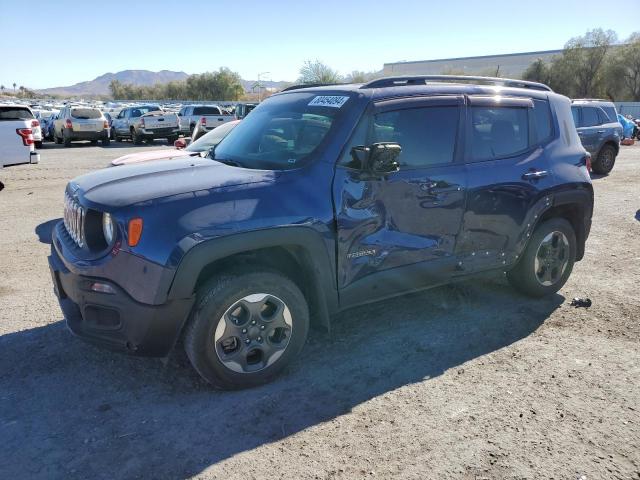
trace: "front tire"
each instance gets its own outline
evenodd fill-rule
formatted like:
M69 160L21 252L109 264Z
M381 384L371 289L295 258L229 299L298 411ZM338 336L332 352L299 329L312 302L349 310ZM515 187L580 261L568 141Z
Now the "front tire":
M604 145L598 154L596 161L592 165L592 169L594 173L606 175L613 169L615 163L616 157L616 151L614 147L610 145Z
M540 297L556 293L568 280L575 262L576 252L576 237L573 228L569 222L562 218L555 218L544 221L536 228L519 262L507 275L509 282L520 292L533 297Z
M186 352L193 366L204 379L217 389L238 389L252 387L266 383L276 377L299 354L307 338L309 327L309 314L306 300L299 288L290 280L279 273L270 271L254 272L243 272L239 271L214 277L198 290L198 297L185 332L184 342Z

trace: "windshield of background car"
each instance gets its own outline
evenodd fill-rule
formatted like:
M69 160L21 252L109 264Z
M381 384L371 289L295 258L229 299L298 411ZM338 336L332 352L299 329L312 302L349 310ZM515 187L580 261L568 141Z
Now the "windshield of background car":
M81 108L72 108L71 111L71 116L76 119L97 119L102 117L102 113L97 109Z
M316 93L299 92L274 96L263 102L227 136L222 141L215 150L215 160L231 163L247 168L280 170L298 168L309 161L327 138L353 100L348 95L320 95Z
M33 119L34 117L32 113L29 109L25 108L16 107L10 106L12 107L0 107L0 120L18 120Z
M235 122L230 122L215 128L213 131L209 132L188 146L185 150L193 152L201 152L209 150L215 146L232 130L239 124Z

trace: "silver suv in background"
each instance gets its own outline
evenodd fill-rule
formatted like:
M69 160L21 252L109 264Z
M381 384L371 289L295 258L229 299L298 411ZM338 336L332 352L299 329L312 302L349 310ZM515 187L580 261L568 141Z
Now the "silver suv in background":
M584 99L572 101L571 109L579 137L583 146L592 155L592 171L598 174L608 174L613 168L619 149L619 145L622 138L622 126L618 121L614 104L603 100L596 100Z
M83 106L65 106L59 113L57 118L54 122L54 137L56 144L62 144L63 142L65 147L69 147L72 141L85 140L89 140L94 144L101 140L103 146L110 145L109 126L107 120L98 108Z

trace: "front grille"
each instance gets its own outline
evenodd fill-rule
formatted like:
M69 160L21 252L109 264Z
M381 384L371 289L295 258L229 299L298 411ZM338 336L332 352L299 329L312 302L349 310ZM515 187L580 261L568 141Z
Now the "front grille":
M86 211L80 204L66 193L65 192L64 209L64 224L67 231L75 243L81 248L83 248L85 244L85 221Z

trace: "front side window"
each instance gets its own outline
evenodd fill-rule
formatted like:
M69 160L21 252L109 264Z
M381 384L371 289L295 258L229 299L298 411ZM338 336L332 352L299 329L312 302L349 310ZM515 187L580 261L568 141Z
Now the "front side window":
M414 108L385 112L375 115L373 124L372 139L370 143L393 142L400 144L402 150L398 161L401 167L410 168L417 168L440 164L453 162L459 119L459 108L455 106L439 106L435 107Z
M308 162L331 132L353 99L345 95L321 95L300 92L275 96L264 102L223 139L215 150L215 159L224 162L248 168L279 170L297 168Z
M519 107L492 107L479 106L471 107L472 125L472 156L474 161L483 161L514 156L525 151L529 148L529 117L527 108Z

